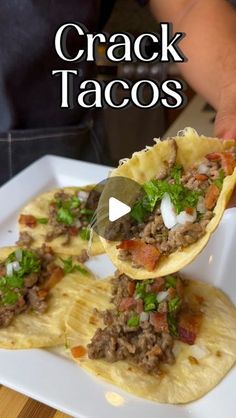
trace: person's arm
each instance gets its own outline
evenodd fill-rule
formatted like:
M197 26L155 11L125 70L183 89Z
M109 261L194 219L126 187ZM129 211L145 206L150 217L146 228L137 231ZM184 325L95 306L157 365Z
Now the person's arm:
M236 138L236 11L228 4L226 0L150 0L150 5L155 17L160 21L167 21L173 23L173 31L186 32L186 37L178 44L189 61L179 64L180 69L185 78L194 89L211 103L217 111L217 116L215 126L215 134L220 137L225 138Z

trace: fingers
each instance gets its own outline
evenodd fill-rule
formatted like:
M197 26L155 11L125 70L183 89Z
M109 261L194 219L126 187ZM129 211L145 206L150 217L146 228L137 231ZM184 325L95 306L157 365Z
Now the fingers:
M236 139L236 85L230 84L222 90L219 102L218 111L216 116L215 125L215 135L220 138L225 139Z

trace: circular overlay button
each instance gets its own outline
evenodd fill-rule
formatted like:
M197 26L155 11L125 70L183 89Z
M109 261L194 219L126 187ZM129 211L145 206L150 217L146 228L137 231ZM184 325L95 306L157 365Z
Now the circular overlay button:
M120 241L133 238L137 223L133 216L132 209L137 200L143 196L143 190L139 183L135 182L135 181L125 177L117 177L119 176L109 178L97 184L91 192L88 201L89 205L91 200L98 202L96 211L91 223L94 230L98 235L108 240L115 241Z

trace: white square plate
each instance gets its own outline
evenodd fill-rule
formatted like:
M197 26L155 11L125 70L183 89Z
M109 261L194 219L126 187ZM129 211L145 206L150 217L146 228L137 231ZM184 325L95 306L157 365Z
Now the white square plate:
M138 418L146 417L151 418L218 418L235 418L236 413L234 389L236 384L236 367L231 371L216 388L200 400L184 406L164 405L143 400L130 395L112 386L95 379L79 368L74 362L63 356L63 349L56 350L22 350L16 351L0 350L0 383L16 390L76 417L93 418L130 418L134 416ZM0 246L13 245L17 238L17 215L21 207L30 199L42 192L51 188L86 184L99 182L107 177L109 171L108 167L52 156L47 156L42 158L18 175L0 189ZM225 214L217 231L202 254L189 266L185 270L191 277L207 281L223 289L236 302L235 252L236 244L236 209L229 209ZM101 255L88 262L90 268L100 277L104 277L113 272L114 268L106 256Z

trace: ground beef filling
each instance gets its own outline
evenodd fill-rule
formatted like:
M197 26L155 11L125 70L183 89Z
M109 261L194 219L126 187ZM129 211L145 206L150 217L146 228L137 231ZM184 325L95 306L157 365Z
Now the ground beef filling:
M32 310L40 315L47 310L47 297L51 287L63 277L64 273L62 269L55 264L55 256L50 247L44 246L36 251L25 249L19 249L11 254L6 261L0 263L0 327L7 327L12 321L14 317L23 312Z
M129 219L121 220L123 231L122 240L127 240L127 236L132 236L132 240L140 241L138 242L154 246L158 251L159 256L167 256L178 249L184 248L198 241L205 233L208 224L214 216L214 209L220 193L225 176L232 174L235 167L236 155L236 149L233 148L224 153L214 153L210 154L203 159L200 164L188 169L185 173L180 166L173 165L173 161L169 164L169 168L162 177L153 181L164 181L168 184L173 185L179 184L183 186L188 193L196 193L197 197L192 205L181 210L189 214L195 214L195 216L191 221L187 220L183 223L177 223L171 228L166 228L163 218L163 214L161 211L161 199L157 201L155 206L152 211L145 214L142 219L136 220L132 218L132 211ZM133 267L137 267L145 266L142 261L138 262L137 257L134 257L134 246L130 240L123 245L119 245L119 258L122 260L128 260L132 262ZM173 171L178 167L179 171L179 178L173 177ZM158 254L156 257L156 264L158 261ZM116 229L119 229L117 224ZM143 246L143 253L145 248Z
M93 190L89 193L82 191L77 192L72 195L63 191L54 194L54 199L50 202L49 209L49 216L48 223L51 227L46 237L46 241L49 242L60 236L65 236L64 245L69 245L72 236L79 236L85 240L89 240L89 232L88 227L97 206L98 199L97 194L95 196ZM81 199L81 194L83 195Z
M143 282L133 280L124 275L117 275L113 281L113 297L114 309L103 312L98 311L94 312L103 320L105 327L97 330L88 347L88 356L92 359L104 359L110 362L125 360L136 364L147 373L159 373L162 363L172 364L175 360L173 349L175 339L179 339L188 344L193 344L197 335L200 325L202 316L199 304L195 305L194 309L187 304L184 297L185 284L178 275L169 276Z

